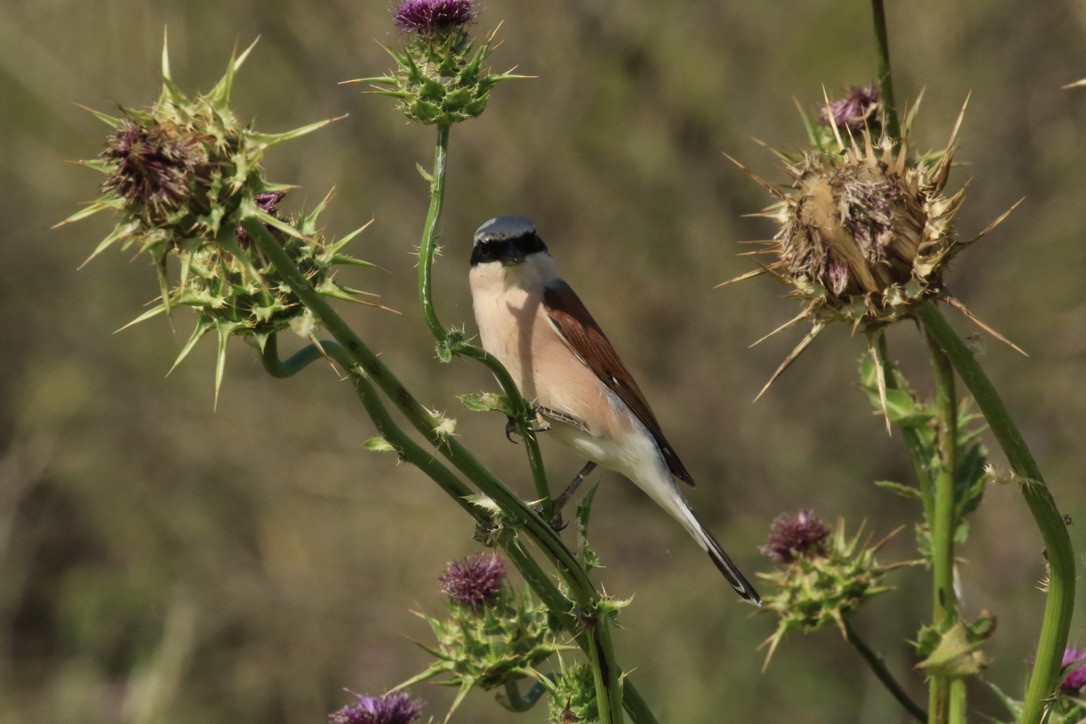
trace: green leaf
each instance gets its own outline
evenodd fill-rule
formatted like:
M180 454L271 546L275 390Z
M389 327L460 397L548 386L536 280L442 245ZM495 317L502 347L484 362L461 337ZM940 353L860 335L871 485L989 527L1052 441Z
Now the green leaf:
M588 528L592 505L599 486L597 482L585 495L576 508L576 517L578 525L578 540L577 557L582 566L587 570L601 567L600 559L589 543L588 536Z
M379 452L390 452L399 453L398 449L385 438L381 436L366 439L363 443L363 447L369 450Z
M913 486L903 484L892 481L874 481L875 486L895 493L905 498L918 500L922 497L919 489Z
M983 614L981 618L969 625L959 621L946 631L939 635L938 643L927 657L916 667L926 674L957 678L976 675L990 663L990 659L979 650L983 641L991 635L995 627L995 617L990 614Z
M484 393L469 393L456 396L468 410L475 412L497 412L509 416L513 414L512 407L507 396L495 393L488 392Z

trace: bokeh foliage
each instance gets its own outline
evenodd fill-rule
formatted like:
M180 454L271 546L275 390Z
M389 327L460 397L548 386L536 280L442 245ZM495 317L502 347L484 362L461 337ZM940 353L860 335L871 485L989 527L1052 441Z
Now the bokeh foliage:
M288 382L269 380L246 348L233 350L218 412L211 411L211 344L165 380L161 379L192 328L185 316L111 336L158 292L152 269L108 255L76 274L107 222L47 230L93 193L98 176L64 162L98 152L102 125L75 106L141 105L156 95L162 27L169 26L174 75L186 87L207 89L233 46L263 37L234 91L238 109L272 132L349 112L351 116L271 158L271 176L302 185L288 212L338 189L324 221L335 236L376 218L354 249L390 272L364 279L401 317L366 309L343 310L426 402L461 419L458 432L526 495L532 493L520 452L504 441L500 419L463 412L454 395L492 386L487 374L462 363L438 367L415 308L413 256L427 199L414 165L429 158L431 137L342 80L384 72L393 31L387 2L276 2L10 0L0 5L0 213L0 336L6 346L0 376L0 721L316 721L348 700L340 688L380 691L425 666L424 655L402 637L425 638L425 626L407 611L440 600L437 577L447 561L474 550L469 521L417 472L360 447L373 433L346 386L317 367ZM795 311L769 281L713 291L712 286L749 268L735 241L764 237L767 226L739 216L763 206L761 192L721 156L724 150L773 179L776 163L750 136L788 151L805 139L791 97L813 107L827 88L868 83L875 65L866 3L743 4L696 1L608 6L571 0L535 4L494 0L485 4L481 32L504 20L493 65L540 77L497 89L487 115L456 128L436 290L450 323L471 322L466 273L470 233L499 212L531 214L562 269L617 345L700 484L691 500L742 565L753 569L770 520L804 505L884 531L910 523L897 499L869 481L909 479L909 463L899 441L888 439L854 378L863 340L829 333L757 403L748 402L794 341L785 335L751 351L745 346ZM988 340L985 365L1032 443L1061 507L1077 519L1086 502L1080 471L1086 424L1086 306L1083 302L1086 92L1059 88L1086 75L1086 13L1079 2L922 1L890 7L891 48L900 98L928 89L914 143L931 148L945 140L966 92L973 92L951 185L974 178L958 226L968 238L1022 195L1027 200L1002 227L957 259L948 281L956 297L1031 353L1026 360ZM749 618L681 530L628 484L606 474L593 517L593 543L608 567L597 573L609 593L637 598L624 612L618 653L663 721L714 722L726 710L737 721L894 721L895 706L833 632L786 641L765 675L755 649L773 623ZM1039 619L1040 546L1023 503L1009 486L988 491L965 548L965 612L996 611L991 677L1014 690ZM927 576L901 570L897 590L872 603L855 622L900 672L912 662L903 642L928 610ZM891 348L920 392L929 392L914 335L891 335ZM506 721L511 716L481 696L461 708L463 721ZM552 477L574 474L580 463L543 440ZM451 693L436 688L421 693L437 706Z

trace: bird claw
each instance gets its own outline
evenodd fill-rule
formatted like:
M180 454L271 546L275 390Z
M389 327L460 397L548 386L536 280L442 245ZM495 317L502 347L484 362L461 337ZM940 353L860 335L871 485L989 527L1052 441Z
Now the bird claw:
M508 441L514 444L518 444L517 440L515 440L513 436L517 433L517 427L515 419L511 416L507 416L507 421L505 427L505 435Z

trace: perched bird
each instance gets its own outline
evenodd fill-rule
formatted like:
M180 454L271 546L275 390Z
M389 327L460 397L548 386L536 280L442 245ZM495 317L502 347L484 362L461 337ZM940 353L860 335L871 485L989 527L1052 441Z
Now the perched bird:
M680 490L678 480L693 485L693 479L665 437L644 396L601 329L570 286L559 275L555 264L531 220L522 216L501 216L483 223L474 236L469 279L475 315L483 348L503 363L524 395L548 424L548 434L591 460L581 477L597 463L630 479L675 518L709 555L715 565L743 599L760 606L760 596L694 514Z

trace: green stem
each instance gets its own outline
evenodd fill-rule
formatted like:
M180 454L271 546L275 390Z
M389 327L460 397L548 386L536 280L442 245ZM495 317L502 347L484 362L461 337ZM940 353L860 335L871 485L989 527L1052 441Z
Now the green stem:
M953 585L955 510L955 482L957 435L957 404L954 380L954 371L947 356L929 333L926 337L929 345L935 383L936 429L935 440L938 465L935 472L934 485L934 514L929 520L931 537L933 585L933 624L942 632L949 630L958 618L957 600ZM952 719L961 719L964 712L951 713L951 678L935 675L931 678L931 696L929 710L932 722L943 724ZM957 697L956 702L964 705L964 697Z
M343 348L341 364L367 387L374 385L380 389L431 445L497 504L523 534L527 535L556 567L568 586L577 610L592 615L598 610L600 596L583 568L551 527L484 466L452 436L439 432L440 418L418 402L394 375L333 309L327 300L315 291L272 233L257 217L244 218L242 225L295 293ZM620 671L614 659L613 647L598 643L610 641L609 621L600 616L584 634L598 638L589 647L590 653L604 658L593 661L594 665L616 677ZM601 714L618 710L620 717L604 721L621 721L621 703L612 700L621 695L621 688L598 690Z
M272 332L267 339L262 350L261 360L265 369L272 377L280 379L288 378L299 372L313 362L325 358L321 348L312 344L306 346L286 360L280 360L278 353L277 334Z
M496 377L511 405L518 434L524 442L534 485L545 518L550 521L553 511L553 505L538 443L529 425L532 414L530 406L522 397L512 378L498 360L483 350L461 340L453 341L437 315L432 292L432 270L438 246L437 237L445 196L448 147L450 135L450 125L437 125L433 167L430 176L430 200L420 242L418 272L419 299L426 324L439 344L448 346L449 353L462 355L482 362Z
M1025 481L1020 488L1044 542L1049 568L1047 592L1044 615L1020 721L1024 724L1035 724L1041 721L1047 700L1056 689L1073 610L1075 582L1074 557L1065 522L1025 441L991 382L970 351L946 321L935 302L931 301L918 308L915 315L927 332L938 344L972 394L1014 471Z
M927 722L927 716L922 707L912 700L887 668L881 656L874 651L864 642L847 618L844 625L847 640L854 646L879 680L914 719L920 722Z
M883 0L872 0L872 6L878 58L877 63L877 80L884 111L884 122L887 135L896 142L901 136L901 130L895 102L890 61L888 35L883 4Z
M433 168L430 178L430 201L424 226L419 253L418 275L419 297L424 318L434 337L440 341L446 339L447 333L437 316L432 297L432 268L437 246L436 237L444 200L448 145L450 133L450 125L438 125Z

